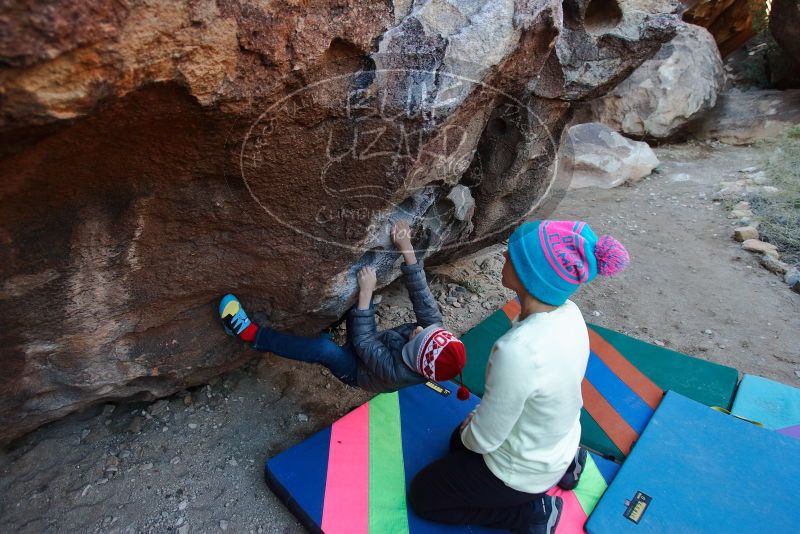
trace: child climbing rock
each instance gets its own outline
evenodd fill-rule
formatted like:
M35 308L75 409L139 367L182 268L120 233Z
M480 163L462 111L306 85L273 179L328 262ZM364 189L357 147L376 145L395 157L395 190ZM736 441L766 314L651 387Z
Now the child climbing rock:
M521 315L515 325L495 343L488 363L485 392L481 402L452 435L449 454L423 469L411 483L408 502L420 516L438 522L489 526L529 534L553 534L560 518L563 503L560 497L547 496L546 492L556 484L567 490L576 486L586 460L586 451L578 447L580 437L581 383L589 358L589 341L587 327L577 306L567 298L582 284L589 282L598 274L609 276L620 272L630 260L625 248L611 236L597 237L586 223L573 221L538 221L523 224L510 237L502 274L502 285L515 291L521 303Z
M250 343L255 350L273 353L289 359L322 364L344 383L374 392L386 392L431 380L440 381L452 379L460 375L466 361L464 345L456 336L443 328L443 317L427 284L422 264L418 263L411 243L409 223L401 220L392 227L392 239L405 260L401 268L417 320L417 324L404 324L382 332L377 331L372 296L376 286L376 272L370 267L363 267L358 273L359 296L357 304L349 312L346 326L347 342L341 347L325 336L305 337L282 333L268 327L259 327L251 322L238 299L233 295L226 295L219 304L219 314L227 333ZM465 398L469 393L460 388L459 395Z

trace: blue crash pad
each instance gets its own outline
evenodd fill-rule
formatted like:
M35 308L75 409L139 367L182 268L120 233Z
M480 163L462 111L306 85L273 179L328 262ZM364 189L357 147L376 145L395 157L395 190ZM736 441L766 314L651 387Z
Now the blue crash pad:
M639 440L590 517L585 528L592 534L659 533L773 533L796 532L800 523L800 502L796 485L800 477L800 441L716 411L670 390L657 409Z
M788 433L791 429L800 425L800 389L764 378L752 375L745 375L738 388L731 412L737 415L761 423L767 428Z

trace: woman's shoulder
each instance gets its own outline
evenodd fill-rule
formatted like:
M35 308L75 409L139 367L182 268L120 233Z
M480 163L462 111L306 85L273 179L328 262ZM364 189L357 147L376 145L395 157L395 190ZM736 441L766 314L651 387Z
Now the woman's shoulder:
M537 317L530 317L514 325L514 327L496 341L494 349L501 352L511 354L529 355L536 352L537 347L550 347L553 342L563 341L564 336L571 337L586 331L586 325L578 308L570 302L571 305L556 314Z
M492 356L494 359L501 358L505 360L511 360L524 359L531 354L532 344L527 332L518 327L511 330L499 338L495 343L492 350Z

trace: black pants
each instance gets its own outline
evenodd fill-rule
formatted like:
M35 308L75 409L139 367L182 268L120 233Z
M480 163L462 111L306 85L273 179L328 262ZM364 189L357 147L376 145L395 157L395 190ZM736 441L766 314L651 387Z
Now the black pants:
M482 456L466 449L461 440L457 427L450 438L450 453L426 467L416 475L410 486L408 502L416 514L430 521L453 524L467 524L508 529L517 532L524 532L529 524L547 521L541 500L544 494L530 494L512 489L494 475L487 467Z

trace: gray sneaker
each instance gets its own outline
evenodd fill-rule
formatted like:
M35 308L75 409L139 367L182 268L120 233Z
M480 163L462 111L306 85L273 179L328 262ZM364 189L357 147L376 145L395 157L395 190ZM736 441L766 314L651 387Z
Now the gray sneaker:
M579 480L586 463L588 454L586 450L580 447L566 472L558 483L558 487L564 490L572 490L577 487Z
M545 521L528 525L527 530L523 531L526 534L555 534L556 529L560 519L563 507L563 500L559 497L545 495L541 497L541 501L538 500L531 505L536 509L542 507L544 511Z

